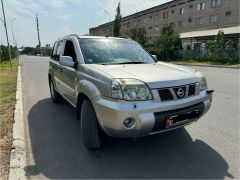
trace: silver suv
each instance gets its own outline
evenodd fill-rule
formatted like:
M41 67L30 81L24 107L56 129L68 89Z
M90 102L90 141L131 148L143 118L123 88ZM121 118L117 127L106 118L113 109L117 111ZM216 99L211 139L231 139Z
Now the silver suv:
M211 103L213 90L208 90L206 79L202 73L193 69L157 61L155 56L151 55L136 42L128 38L122 38L102 37L69 35L56 41L53 50L50 60L48 77L52 101L55 103L61 102L63 98L76 108L77 119L79 119L81 124L81 131L83 142L87 148L99 148L105 135L124 138L135 138L147 135L151 135L171 130L188 125L202 117L209 110Z

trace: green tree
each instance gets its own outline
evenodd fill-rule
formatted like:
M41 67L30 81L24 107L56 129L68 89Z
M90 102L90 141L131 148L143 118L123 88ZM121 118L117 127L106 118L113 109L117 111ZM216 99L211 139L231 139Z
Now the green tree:
M24 47L22 52L21 53L21 54L34 55L35 55L35 48L31 47Z
M51 49L50 44L46 44L45 47L42 47L42 54L45 56L50 56L52 51L52 47Z
M140 29L133 28L135 29L132 29L127 33L129 37L136 41L144 47L145 47L149 44L147 43L148 41L146 34L146 30L143 28L138 28Z
M176 59L176 52L182 48L181 42L179 34L175 32L173 26L170 25L170 26L163 27L160 32L160 35L156 42L154 43L154 47L159 59L163 60Z
M8 47L3 45L1 45L0 48L0 62L3 63L1 62L9 60L8 49ZM13 58L15 58L17 54L16 51L17 53L17 47L10 46L10 51L12 59Z
M121 20L122 16L121 15L121 10L120 3L119 1L118 6L116 9L116 13L115 20L113 26L113 33L114 37L118 37L120 36L121 24Z
M232 40L225 40L223 31L219 31L218 34L214 40L212 40L208 41L206 45L208 53L207 54L207 58L210 60L215 62L226 63L231 64L229 63L234 63L238 62L238 60L239 56L238 51L234 46L234 44Z

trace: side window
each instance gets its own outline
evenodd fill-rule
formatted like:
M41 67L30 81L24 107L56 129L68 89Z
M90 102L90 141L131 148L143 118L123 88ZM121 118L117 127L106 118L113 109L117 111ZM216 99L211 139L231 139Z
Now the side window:
M63 55L64 45L65 45L65 41L59 41L57 47L55 58L56 61L59 61L60 56Z
M67 39L64 52L64 56L68 56L72 57L74 62L78 61L77 60L77 58L73 43L72 41L68 40Z

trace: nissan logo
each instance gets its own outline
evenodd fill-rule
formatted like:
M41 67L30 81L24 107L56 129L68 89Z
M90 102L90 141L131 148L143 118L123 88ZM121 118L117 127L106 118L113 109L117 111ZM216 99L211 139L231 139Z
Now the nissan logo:
M179 88L177 92L177 95L182 98L185 94L183 89L181 88Z

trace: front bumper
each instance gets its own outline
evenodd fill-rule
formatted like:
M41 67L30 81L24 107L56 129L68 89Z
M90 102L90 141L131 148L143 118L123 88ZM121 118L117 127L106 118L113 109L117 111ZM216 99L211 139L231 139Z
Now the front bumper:
M95 101L94 106L99 122L99 123L102 128L109 136L127 138L134 138L154 134L174 129L183 126L190 124L206 114L209 109L211 105L212 99L212 93L208 93L210 92L206 90L201 92L196 96L191 97L184 99L175 101L163 102L151 101L137 102L115 101L111 99L101 98ZM183 122L180 126L174 127L168 129L160 128L156 128L156 125L159 124L157 116L155 115L163 112L166 113L176 110L180 113L182 109L183 113L188 108L198 104L202 104L202 109L201 113L197 118ZM131 128L126 128L123 123L123 121L128 118L134 118L136 121L135 125Z

